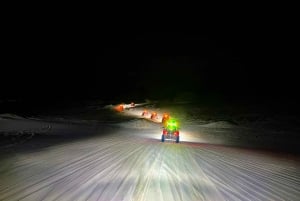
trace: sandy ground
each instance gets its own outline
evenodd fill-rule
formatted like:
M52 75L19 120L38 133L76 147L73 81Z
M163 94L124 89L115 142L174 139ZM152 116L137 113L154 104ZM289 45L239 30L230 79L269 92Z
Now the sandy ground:
M297 145L295 134L298 130L293 128L288 136L295 139L283 141L281 137L288 134L284 129L269 129L265 120L250 125L249 121L241 124L229 120L201 118L201 115L192 115L187 112L182 112L182 108L173 109L150 106L146 109L158 112L158 121L149 121L148 117L141 117L144 106L126 110L121 113L111 110L112 106L107 106L105 114L113 113L119 117L114 122L112 116L91 120L56 118L25 118L9 114L2 114L0 120L0 129L2 133L0 177L0 200L53 200L72 201L76 200L131 201L189 200L194 201L233 200L299 200L300 194L300 156L295 154L267 149L273 147L282 148L285 142L291 147ZM180 120L182 125L180 143L176 144L172 141L160 142L161 130L160 118L164 111L170 112Z

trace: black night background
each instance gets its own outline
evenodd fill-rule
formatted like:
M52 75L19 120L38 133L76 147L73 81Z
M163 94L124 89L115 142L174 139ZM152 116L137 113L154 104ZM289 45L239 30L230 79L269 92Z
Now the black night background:
M1 97L2 103L6 103L10 100L30 104L34 107L47 107L64 102L86 99L100 99L109 101L131 99L139 100L150 99L166 99L171 100L187 96L194 101L206 102L259 105L266 107L274 106L278 110L298 111L298 104L297 91L299 82L297 76L295 62L295 53L293 49L294 32L278 22L270 22L249 21L230 23L226 21L215 22L208 26L201 25L197 26L197 23L168 25L142 22L130 23L126 20L90 26L83 23L64 21L54 22L50 20L33 23L18 22L8 29L3 48L3 60L1 74Z

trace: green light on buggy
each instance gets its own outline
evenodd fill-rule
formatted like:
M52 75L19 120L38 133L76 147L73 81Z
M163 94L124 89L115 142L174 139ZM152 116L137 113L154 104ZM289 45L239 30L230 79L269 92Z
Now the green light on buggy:
M178 126L177 122L174 120L168 120L166 126L168 129L173 130L177 130Z

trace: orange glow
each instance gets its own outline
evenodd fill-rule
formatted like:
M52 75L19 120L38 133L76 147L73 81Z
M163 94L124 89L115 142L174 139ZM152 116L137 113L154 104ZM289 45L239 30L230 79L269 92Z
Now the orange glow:
M162 118L162 122L164 125L164 127L166 122L170 117L170 115L168 113L164 113Z
M151 119L153 119L157 118L157 113L156 112L152 112L151 117Z
M146 110L144 110L142 114L142 116L147 115L148 115L148 111Z
M121 104L115 107L115 109L116 111L121 112L125 109L124 108L123 104Z
M163 115L163 118L168 118L169 116L169 114L165 112Z

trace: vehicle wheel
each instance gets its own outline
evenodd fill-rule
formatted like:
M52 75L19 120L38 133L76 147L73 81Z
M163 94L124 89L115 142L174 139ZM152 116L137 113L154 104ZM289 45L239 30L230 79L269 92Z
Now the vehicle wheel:
M166 136L162 135L161 140L161 142L164 142L165 141L165 137Z
M179 136L177 136L176 139L176 143L179 143Z

